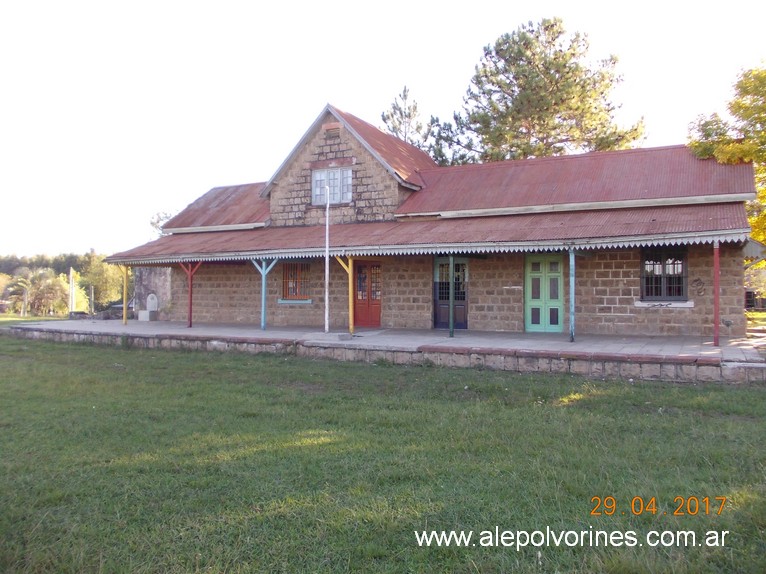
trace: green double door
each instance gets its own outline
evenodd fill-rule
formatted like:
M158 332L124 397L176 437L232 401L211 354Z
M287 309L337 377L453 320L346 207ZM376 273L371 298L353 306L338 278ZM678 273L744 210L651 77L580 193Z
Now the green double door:
M529 332L563 332L564 306L563 260L561 255L552 255L534 254L526 257L525 272L525 329Z

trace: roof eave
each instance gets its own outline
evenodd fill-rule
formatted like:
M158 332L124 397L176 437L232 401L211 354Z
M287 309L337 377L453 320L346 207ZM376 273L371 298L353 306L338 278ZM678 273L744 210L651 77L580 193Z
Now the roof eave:
M162 228L166 233L173 234L198 233L228 231L235 231L248 230L265 227L267 223L263 222L252 222L250 223L217 225L205 226L188 227L170 228Z
M721 243L744 243L749 239L750 228L733 230L675 233L603 238L510 242L431 243L399 245L337 246L330 248L330 256L380 256L454 254L474 254L606 249L646 247L673 245L693 245ZM319 258L324 256L326 250L322 247L282 249L240 252L171 254L145 257L106 257L107 263L136 266L145 265L167 265L195 261L245 261L255 259Z

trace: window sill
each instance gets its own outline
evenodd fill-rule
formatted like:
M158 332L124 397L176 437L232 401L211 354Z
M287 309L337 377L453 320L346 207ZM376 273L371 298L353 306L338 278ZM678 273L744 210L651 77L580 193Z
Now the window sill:
M278 304L283 305L308 305L313 304L313 299L287 299L279 298L277 301Z
M642 301L638 300L634 302L634 306L638 308L694 308L694 300L685 301L652 300Z
M330 203L331 208L335 207L352 206L354 202L350 201L345 202ZM312 203L306 207L313 209L326 209L326 203Z

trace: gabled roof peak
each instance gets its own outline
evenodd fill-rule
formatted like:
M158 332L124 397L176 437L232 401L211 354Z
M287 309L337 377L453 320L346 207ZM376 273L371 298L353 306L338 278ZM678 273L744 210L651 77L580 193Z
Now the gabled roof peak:
M332 115L348 132L352 134L383 167L404 186L413 189L419 189L423 184L418 172L438 166L429 155L415 146L386 133L369 123L328 103L275 173L267 183L262 192L263 197L268 196L272 187L288 164L316 131L320 129L328 113Z

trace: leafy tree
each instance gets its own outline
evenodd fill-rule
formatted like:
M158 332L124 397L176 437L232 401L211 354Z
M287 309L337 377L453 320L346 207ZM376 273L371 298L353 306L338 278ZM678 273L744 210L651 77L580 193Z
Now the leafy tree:
M104 256L96 254L92 249L86 257L86 261L79 284L86 289L93 285L93 301L95 310L100 311L105 309L114 301L121 299L123 287L123 279L121 269L117 266L104 263Z
M23 265L23 264L19 257L13 255L8 256L4 256L0 257L0 273L4 273L13 276L15 269Z
M715 157L720 163L754 162L757 199L748 205L748 211L753 239L766 242L766 67L743 71L735 84L735 96L727 105L731 117L729 121L714 113L707 117L701 116L689 126L689 145L697 156L703 158Z
M18 269L7 289L11 303L11 309L22 316L33 315L59 315L66 314L69 309L69 279L67 274L58 274L53 268L45 268L31 269L23 267ZM74 270L74 275L76 294L76 311L88 311L89 301L85 291L77 284L80 279L79 274Z
M52 268L44 268L31 270L27 268L20 268L9 290L11 296L12 308L22 316L33 315L60 314L66 311L68 301L67 284L60 281L58 276Z
M31 286L29 278L22 275L16 275L13 279L7 289L8 294L11 301L11 310L17 313L22 317L28 316L29 302L29 293Z
M70 268L77 270L83 269L87 256L71 253L52 256L42 254L29 257L26 256L18 257L14 255L6 256L0 256L0 272L12 274L17 267L25 267L33 269L47 268L51 268L58 274L68 274Z
M68 282L65 276L56 274L54 269L49 268L35 270L33 274L32 287L30 290L30 307L34 315L58 315L66 313L68 309L69 296L68 289Z
M744 285L745 284L749 290L755 292L758 297L763 297L766 293L766 269L763 268L763 265L755 265L745 269Z
M404 85L402 92L395 98L390 110L383 112L381 116L386 131L396 137L421 149L426 150L431 127L431 123L425 126L420 120L417 102L409 99L409 89Z
M599 151L627 148L643 135L643 121L624 130L614 124L614 114L618 107L609 100L610 91L622 79L614 72L618 60L612 55L591 69L586 60L589 47L587 36L577 33L567 38L561 19L543 19L537 26L531 22L518 28L515 32L501 36L493 45L486 46L466 94L462 111L453 115L454 123L432 118L433 138L430 153L439 164L495 161L557 155L581 151Z
M22 312L24 308L23 295L37 292L37 283L41 279L35 275L41 270L50 270L42 275L49 279L51 274L64 276L64 285L68 291L69 285L68 278L71 268L75 271L78 311L89 311L89 305L81 306L80 301L90 301L86 294L93 286L94 306L96 311L105 310L112 302L122 299L122 270L117 266L109 265L104 262L104 257L91 249L89 253L83 255L71 254L23 256L0 256L0 274L5 273L12 276L6 290L12 303L12 307L15 312ZM30 303L28 307L34 314L40 311ZM62 306L56 306L57 312L62 312ZM19 279L27 280L29 284L24 287L25 283ZM68 304L68 296L62 301ZM0 296L4 287L0 286ZM49 284L48 289L52 289Z
M11 275L4 273L0 272L0 298L4 298L5 293L6 289L13 279Z

